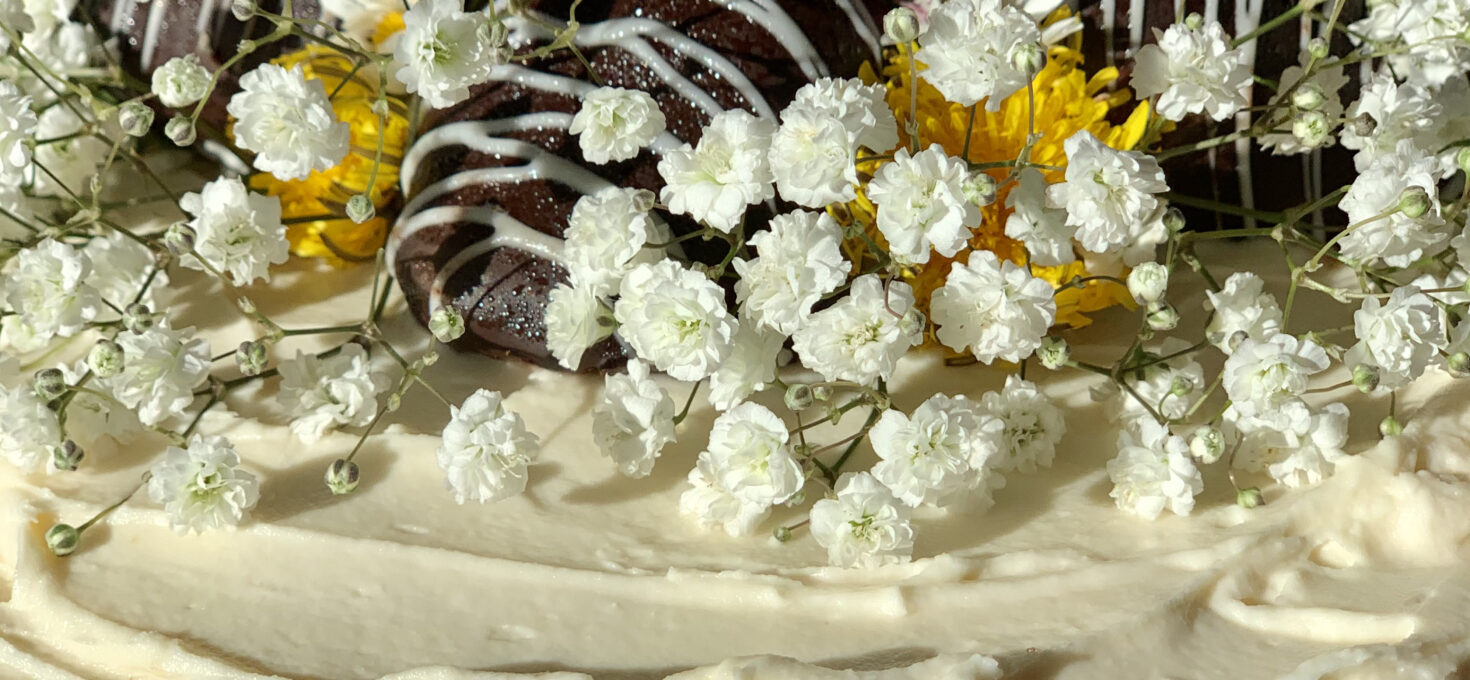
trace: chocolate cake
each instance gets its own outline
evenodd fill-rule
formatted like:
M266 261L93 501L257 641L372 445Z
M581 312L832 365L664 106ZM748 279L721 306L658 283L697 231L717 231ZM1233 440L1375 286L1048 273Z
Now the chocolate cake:
M478 88L460 105L427 113L422 133L403 162L402 182L409 199L389 241L390 258L412 312L424 323L439 305L450 305L465 317L467 333L454 344L461 349L556 366L545 344L544 310L549 291L568 276L557 260L568 217L578 198L612 185L657 191L663 183L656 170L658 148L697 142L703 125L719 110L740 108L774 119L801 86L823 76L853 77L865 60L877 62L879 30L873 21L886 2L865 6L858 0L620 0L581 4L577 44L601 83L650 92L668 119L668 134L632 160L604 165L588 164L567 128L580 105L579 96L596 87L583 64L565 49L543 59L498 67L494 81ZM550 31L519 16L507 20L513 45L523 54L552 38ZM613 369L627 360L622 346L612 337L584 354L582 371ZM566 21L569 1L550 0L530 3L540 19L553 24ZM698 229L691 221L674 218L669 225L676 234ZM758 224L769 206L752 210L751 221Z

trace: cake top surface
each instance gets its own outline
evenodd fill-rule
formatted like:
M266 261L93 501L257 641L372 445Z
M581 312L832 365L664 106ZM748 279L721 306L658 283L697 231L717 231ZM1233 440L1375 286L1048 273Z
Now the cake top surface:
M1450 2L1206 7L1191 15L1170 4L987 0L317 1L56 2L0 5L0 535L0 675L66 678L955 678L1455 678L1470 672L1470 199L1469 8Z

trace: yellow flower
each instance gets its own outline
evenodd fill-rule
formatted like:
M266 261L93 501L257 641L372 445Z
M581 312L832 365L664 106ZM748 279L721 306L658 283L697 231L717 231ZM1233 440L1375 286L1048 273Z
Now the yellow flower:
M1148 120L1147 103L1137 106L1122 125L1111 125L1107 118L1111 110L1132 100L1127 89L1107 94L1104 89L1119 76L1116 69L1107 67L1088 77L1081 68L1081 52L1074 46L1052 46L1046 66L1034 77L1034 130L1039 136L1031 148L1030 161L1057 169L1041 169L1048 182L1062 181L1066 161L1063 143L1075 132L1086 129L1113 148L1132 148L1142 136ZM1014 161L1022 153L1033 124L1032 94L1023 90L1005 99L995 113L978 106L971 126L971 108L949 101L920 78L917 102L920 149L936 143L952 156L966 158L973 163L998 163ZM905 270L902 277L914 287L918 307L927 314L930 294L944 282L953 261L967 261L972 250L987 250L1021 265L1026 259L1025 247L1004 235L1004 224L1011 211L1005 204L1014 182L1005 182L1012 168L1002 167L987 170L998 182L997 200L983 209L981 224L972 225L970 248L949 259L935 254L927 264ZM1077 328L1091 323L1085 313L1120 304L1133 305L1124 286L1098 281L1081 289L1071 288L1057 293L1058 323ZM862 77L869 82L886 82L888 103L902 127L909 118L911 88L908 56L892 50L880 77L865 66ZM875 227L875 208L860 191L857 200L831 211L840 222L862 224L868 237L881 246L882 237ZM1058 287L1087 272L1081 261L1065 266L1031 268L1034 274ZM859 269L872 265L865 239L852 239L845 246ZM885 160L860 163L860 174L868 179ZM965 131L970 130L968 150Z
M300 63L307 78L322 79L337 117L350 126L351 149L341 163L327 171L314 171L304 180L283 181L263 172L250 177L250 187L280 198L293 254L325 258L336 264L371 260L386 238L392 215L386 215L398 202L398 172L409 133L409 123L405 102L393 95L386 96L387 110L380 127L380 116L372 110L378 99L378 78L366 67L353 73L353 62L333 49L315 45L273 60L286 69ZM379 214L360 225L346 218L346 202L357 194L367 194ZM381 159L373 170L381 142Z

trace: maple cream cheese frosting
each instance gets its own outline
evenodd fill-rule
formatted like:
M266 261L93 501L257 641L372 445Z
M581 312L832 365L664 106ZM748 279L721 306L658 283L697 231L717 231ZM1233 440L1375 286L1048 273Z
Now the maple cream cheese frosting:
M206 429L229 437L261 481L260 503L240 528L181 537L166 526L162 511L140 494L86 534L83 547L66 559L51 557L40 536L56 520L79 522L131 490L162 444L148 436L110 450L92 450L79 472L26 475L0 462L0 676L23 678L519 678L795 679L1154 678L1438 678L1470 673L1470 383L1434 373L1401 391L1398 407L1409 423L1403 436L1380 442L1374 428L1388 401L1344 389L1311 396L1350 404L1357 452L1317 487L1290 491L1265 483L1266 505L1240 509L1221 465L1206 468L1206 488L1192 516L1141 520L1114 508L1106 470L1116 432L1088 391L1100 379L1080 372L1030 372L1066 411L1068 431L1050 470L1009 478L991 507L919 511L914 563L869 570L827 568L825 551L801 531L782 545L768 531L802 516L801 508L779 509L754 537L732 538L678 515L678 499L714 414L699 404L647 479L627 479L598 451L589 421L602 381L467 356L444 356L428 376L455 403L480 385L501 390L544 444L525 494L489 505L457 505L434 458L447 409L418 390L358 455L364 478L355 495L333 497L322 484L323 469L353 446L356 436L338 432L309 447L293 437L269 387L232 393L227 408L206 415ZM368 268L332 271L293 261L270 288L248 291L259 307L288 326L355 319L368 302ZM892 385L897 405L911 407L935 391L978 395L1004 382L1001 368L944 368L936 355L905 358ZM174 306L176 316L223 340L249 334L220 291L201 290L202 282ZM1116 355L1132 317L1121 310L1073 337L1077 354ZM411 344L422 333L395 302L386 332ZM1253 247L1225 246L1241 262L1270 255ZM836 438L859 423L844 422L817 437ZM307 340L276 351L317 348Z

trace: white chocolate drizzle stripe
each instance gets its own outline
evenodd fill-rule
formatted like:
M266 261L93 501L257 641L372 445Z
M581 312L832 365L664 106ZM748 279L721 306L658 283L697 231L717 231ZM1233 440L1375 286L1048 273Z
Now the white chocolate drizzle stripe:
M808 80L813 80L830 75L827 64L822 60L805 31L800 28L782 8L777 0L726 0L726 8L740 13L759 25L768 33L773 36L799 66Z
M489 237L478 241L456 254L440 268L431 287L428 304L430 314L448 302L445 288L451 278L469 262L496 249L508 247L563 264L563 241L526 225L498 208L486 206L439 206L415 215L399 226L404 227L422 221L414 230L426 226L459 222L468 222L490 226L494 231Z
M156 50L158 38L168 8L171 4L170 0L153 0L150 4L141 47L140 60L140 67L145 70L151 68L154 54Z
M876 23L864 6L851 0L835 0L839 7L844 11L853 27L868 46L873 57L875 67L882 62L882 53L876 29Z
M630 16L581 26L577 33L575 43L582 47L613 46L635 56L676 93L712 117L724 110L711 94L694 83L659 54L646 37L650 36L700 63L732 85L759 115L774 119L774 112L756 87L737 66L717 52L660 22ZM549 41L555 37L548 27L518 17L510 17L505 23L519 41ZM538 16L539 20L551 25L561 26L561 22L550 16ZM593 87L589 82L575 95L580 97Z

